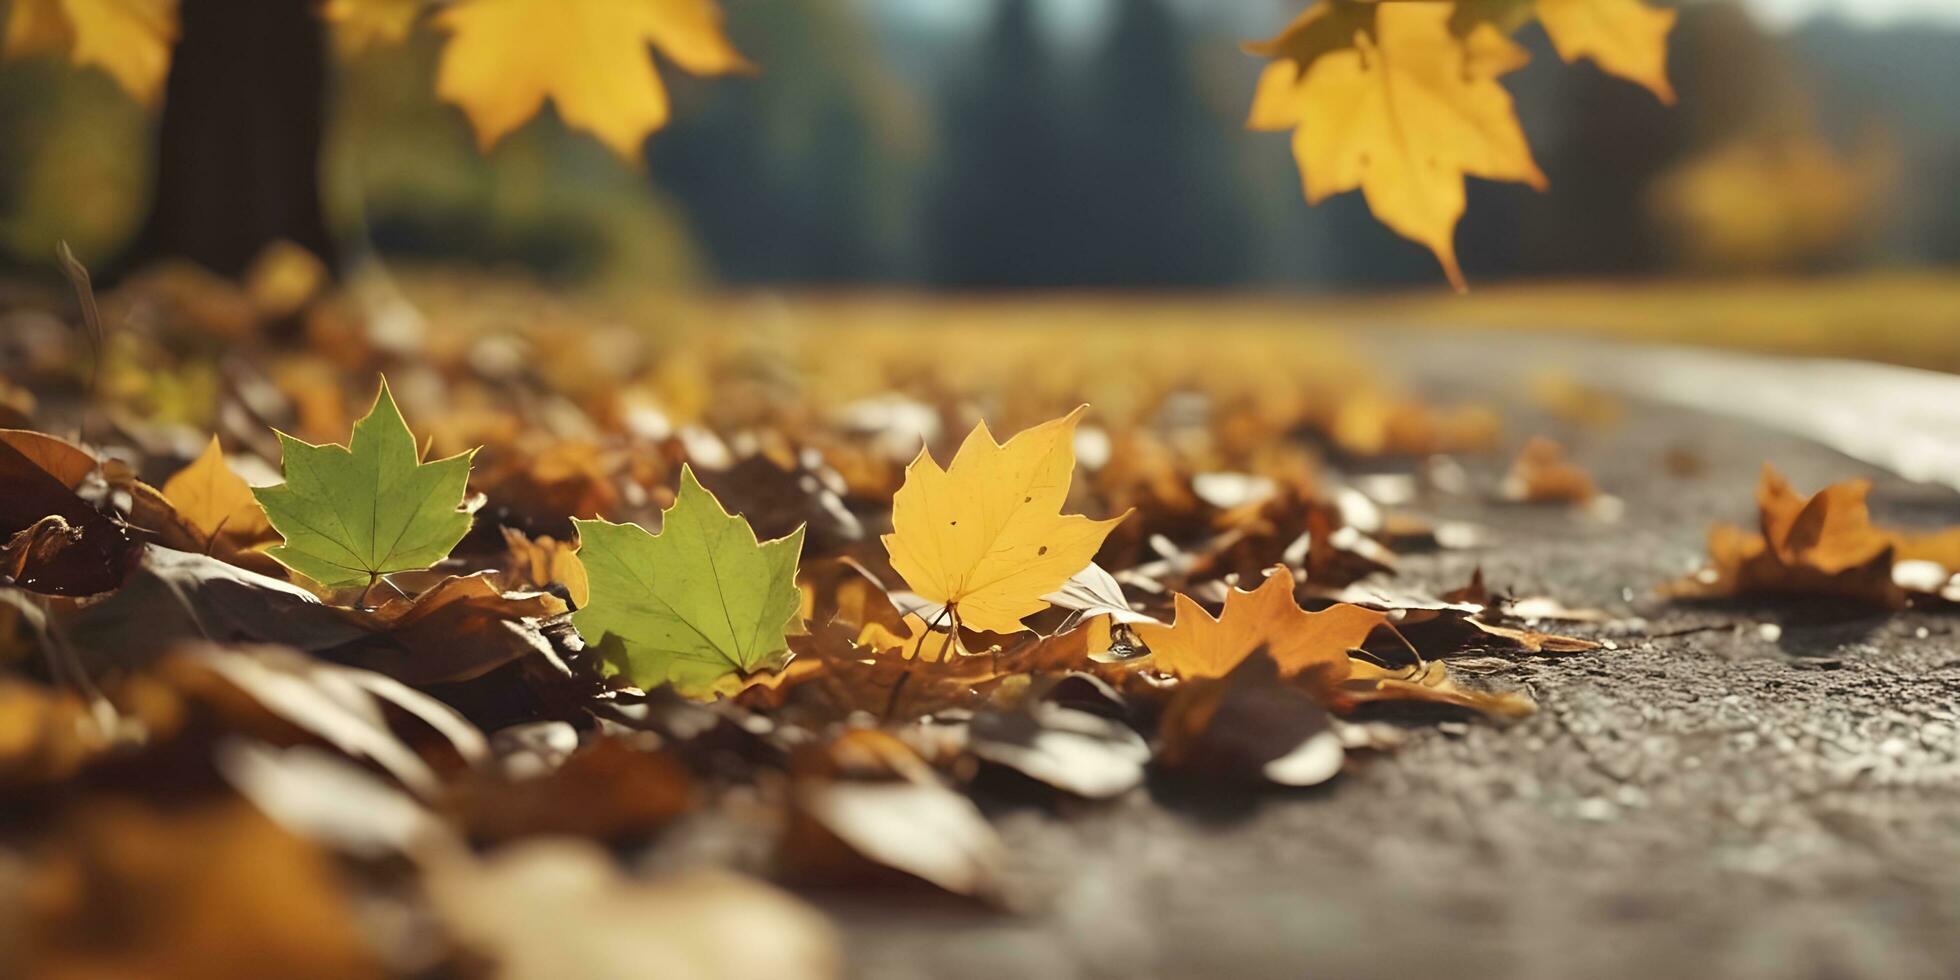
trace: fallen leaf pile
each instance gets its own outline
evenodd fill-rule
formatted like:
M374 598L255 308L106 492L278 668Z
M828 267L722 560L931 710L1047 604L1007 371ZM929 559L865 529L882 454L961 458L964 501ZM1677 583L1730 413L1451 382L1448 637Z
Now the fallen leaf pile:
M1916 533L1882 528L1873 523L1866 500L1871 482L1861 478L1834 484L1808 497L1798 494L1774 468L1765 463L1757 493L1760 522L1757 532L1729 524L1717 524L1708 535L1709 564L1692 575L1666 586L1666 593L1681 598L1723 598L1783 594L1829 597L1887 608L1899 608L1914 602L1960 600L1960 528Z
M34 938L20 956L46 970L169 972L185 963L248 964L273 955L324 975L392 975L491 966L512 977L631 961L617 918L683 909L631 974L835 976L836 942L822 918L754 877L802 888L931 889L1013 903L1002 870L1015 858L975 801L1006 783L1091 801L1147 792L1252 794L1335 779L1352 753L1390 747L1368 716L1517 718L1534 710L1529 698L1449 665L1592 650L1592 641L1536 632L1480 585L1440 599L1394 584L1402 552L1452 547L1449 526L1412 508L1463 489L1433 453L1494 445L1494 415L1476 406L1432 406L1376 380L1324 338L1303 334L1296 354L1232 343L1172 360L1134 338L1111 337L1099 362L1058 362L1044 346L949 330L938 352L884 340L803 348L766 330L628 329L527 293L424 297L439 317L406 346L329 294L262 315L227 283L159 273L101 297L111 330L94 393L86 341L43 307L1 313L37 356L6 362L8 383L34 393L21 428L0 432L0 787L0 826L22 839ZM599 847L690 852L741 875L632 876ZM177 908L134 897L112 926L90 924L96 894L185 895ZM409 943L375 925L406 906L437 936ZM248 935L213 924L281 919ZM260 863L267 882L235 880Z

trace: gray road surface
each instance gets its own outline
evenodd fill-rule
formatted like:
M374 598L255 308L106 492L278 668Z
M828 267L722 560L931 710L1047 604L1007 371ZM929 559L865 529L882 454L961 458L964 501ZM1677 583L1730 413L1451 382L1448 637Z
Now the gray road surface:
M1011 914L883 901L829 904L845 924L855 974L875 978L1423 977L1586 978L1952 978L1960 973L1960 613L1847 616L1812 602L1702 609L1653 600L1651 587L1694 564L1711 520L1750 520L1757 469L1768 458L1805 491L1848 476L1873 476L1880 519L1921 524L1960 522L1960 494L1902 479L1763 421L1785 422L1753 407L1734 416L1646 403L1614 431L1572 432L1519 406L1511 431L1558 433L1627 509L1616 525L1567 513L1457 499L1439 510L1495 528L1500 542L1485 550L1408 557L1397 581L1436 589L1459 585L1479 563L1492 584L1643 618L1646 626L1596 654L1524 661L1489 682L1530 688L1542 711L1513 726L1418 726L1401 752L1371 758L1322 789L1273 796L1249 811L1195 812L1139 792L1113 803L999 807L995 821L1012 850ZM1458 388L1506 398L1548 349L1386 340L1396 357ZM1593 369L1676 405L1701 397L1705 409L1751 398L1751 386L1691 358L1658 365L1586 348ZM1809 400L1841 400L1895 389L1882 379L1836 382L1805 367ZM1672 477L1662 459L1677 449L1705 461L1701 476ZM1502 460L1470 464L1482 487L1495 485Z

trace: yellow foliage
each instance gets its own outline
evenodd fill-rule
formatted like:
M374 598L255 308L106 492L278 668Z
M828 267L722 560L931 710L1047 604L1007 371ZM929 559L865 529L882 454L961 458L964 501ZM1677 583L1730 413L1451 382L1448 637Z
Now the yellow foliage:
M883 538L895 570L926 600L953 606L961 624L976 630L1010 634L1022 629L1021 618L1049 607L1044 599L1089 563L1107 535L1123 517L1102 521L1058 513L1067 497L1075 461L1073 436L1086 406L996 444L984 421L972 430L947 468L942 470L924 448L906 470L906 479L893 499L893 532Z
M1605 72L1645 86L1664 103L1672 104L1676 98L1666 70L1666 39L1677 18L1676 11L1653 7L1639 0L1537 0L1535 12L1561 58L1568 62L1590 57Z
M176 36L176 0L13 0L9 9L4 50L8 57L48 53L68 56L76 65L100 67L135 99L153 105L160 93L169 65L171 46Z
M1454 229L1465 208L1464 176L1521 182L1543 189L1546 180L1535 164L1508 94L1495 79L1526 64L1529 54L1489 24L1479 24L1461 39L1451 29L1451 6L1439 4L1384 5L1375 11L1371 26L1353 32L1350 47L1329 49L1326 22L1341 16L1338 4L1314 6L1275 40L1255 50L1278 60L1265 70L1250 117L1255 129L1294 129L1293 147L1310 204L1349 190L1361 189L1374 215L1391 229L1432 249L1457 288L1465 287L1454 248Z
M1255 91L1247 126L1260 131L1293 131L1293 148L1309 203L1359 188L1376 218L1398 233L1431 249L1458 291L1466 288L1454 247L1454 230L1465 208L1464 176L1519 182L1544 190L1546 181L1533 159L1508 93L1496 79L1527 64L1529 54L1505 35L1537 17L1564 61L1590 58L1605 71L1645 86L1665 103L1675 99L1666 71L1666 39L1676 15L1638 0L1488 0L1472 3L1376 3L1363 0L1317 0L1271 41L1246 46L1250 53L1271 59Z
M1689 265L1706 269L1751 271L1798 267L1821 258L1859 233L1888 186L1893 164L1883 147L1874 147L1848 159L1813 135L1738 139L1693 159L1660 179L1649 200L1653 211Z
M459 105L469 118L485 151L537 113L549 98L568 127L588 131L625 160L636 160L645 137L665 124L670 114L669 99L647 51L650 43L681 68L693 74L726 74L750 67L722 33L720 9L710 0L459 0L439 12L434 23L451 35L442 53L436 85L438 97Z

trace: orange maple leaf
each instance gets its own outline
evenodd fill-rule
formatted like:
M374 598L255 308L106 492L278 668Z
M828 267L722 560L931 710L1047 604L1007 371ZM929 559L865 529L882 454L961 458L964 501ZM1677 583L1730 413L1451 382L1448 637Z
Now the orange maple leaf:
M1295 600L1293 574L1282 565L1252 592L1235 590L1229 594L1217 619L1182 592L1174 598L1176 611L1173 625L1142 623L1131 627L1150 649L1157 667L1185 679L1223 677L1255 650L1264 645L1284 677L1313 672L1317 681L1330 684L1347 677L1349 666L1348 650L1359 647L1375 629L1389 623L1386 614L1354 605L1338 604L1319 612L1305 612Z

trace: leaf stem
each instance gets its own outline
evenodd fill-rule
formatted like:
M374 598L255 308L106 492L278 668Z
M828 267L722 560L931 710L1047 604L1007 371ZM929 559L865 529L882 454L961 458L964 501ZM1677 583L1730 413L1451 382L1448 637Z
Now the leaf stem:
M956 604L948 603L941 615L949 619L947 629L946 638L942 643L936 662L944 663L951 644L959 628L959 622L956 611ZM935 628L939 617L935 617L934 626L929 626L929 630Z

